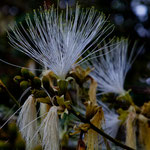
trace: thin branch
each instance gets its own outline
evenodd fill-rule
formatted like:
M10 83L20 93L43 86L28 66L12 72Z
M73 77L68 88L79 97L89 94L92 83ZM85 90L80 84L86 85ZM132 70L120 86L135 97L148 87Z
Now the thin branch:
M69 110L69 111L84 123L86 123L90 124L90 128L92 129L104 137L112 142L118 146L127 150L135 150L133 148L129 147L128 146L123 144L119 141L113 138L100 129L95 126L88 120L83 117L72 108Z
M20 107L20 105L13 95L10 93L8 89L0 79L0 86L6 91L9 96L18 107L19 109Z

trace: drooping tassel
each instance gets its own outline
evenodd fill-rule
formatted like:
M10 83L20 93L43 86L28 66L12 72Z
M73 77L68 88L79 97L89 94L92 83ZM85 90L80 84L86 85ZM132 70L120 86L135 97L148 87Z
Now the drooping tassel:
M17 120L18 125L23 138L25 139L26 143L26 149L29 150L35 147L38 143L38 136L36 136L33 140L32 138L36 132L37 130L37 113L35 103L35 97L34 99L33 95L30 95L27 99L23 105L21 110L19 114L19 116Z
M41 119L41 122L45 119L46 115L49 111L50 107L49 105L44 103L40 103L40 116L43 116L39 119ZM41 128L40 131L41 138L42 137L44 136L44 128Z
M88 91L90 101L94 104L97 104L96 99L97 83L94 79L91 79L91 83L90 87L89 92Z
M126 145L127 145L132 148L136 149L136 121L137 117L136 119L136 113L134 107L130 106L129 111L129 112L126 122Z
M58 107L54 106L52 107L51 107L47 115L43 121L42 123L44 126L44 131L43 135L42 146L44 150L59 150L59 120L57 112L57 108Z
M87 150L98 150L99 148L99 142L100 138L99 134L92 129L89 129L85 136L85 141L87 146ZM102 124L104 120L104 116L103 111L101 107L99 107L96 114L95 114L91 120L90 120L93 125L100 129L102 126Z
M150 129L149 125L148 120L145 116L141 115L140 114L138 118L139 120L139 141L142 146L142 149L145 150L150 150Z

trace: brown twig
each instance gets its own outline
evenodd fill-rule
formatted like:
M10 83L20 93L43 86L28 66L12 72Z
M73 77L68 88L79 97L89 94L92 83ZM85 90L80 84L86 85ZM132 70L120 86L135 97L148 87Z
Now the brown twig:
M126 146L128 145L123 144L119 141L113 138L100 129L95 126L88 120L83 117L72 108L69 110L69 111L84 123L86 123L90 124L90 128L92 129L104 137L112 142L118 146L127 150L135 150L133 148Z

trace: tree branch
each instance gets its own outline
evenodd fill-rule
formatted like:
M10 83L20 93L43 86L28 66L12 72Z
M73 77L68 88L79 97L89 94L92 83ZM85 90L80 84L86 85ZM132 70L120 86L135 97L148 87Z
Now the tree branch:
M90 124L90 128L92 129L104 137L112 142L118 146L127 150L135 150L132 148L128 147L128 146L123 144L119 141L113 138L100 129L95 126L88 120L83 117L72 108L69 110L69 111L84 123L86 123Z
M18 102L15 98L9 91L2 81L0 79L0 86L7 92L9 96L18 107L19 108L20 108L20 104Z

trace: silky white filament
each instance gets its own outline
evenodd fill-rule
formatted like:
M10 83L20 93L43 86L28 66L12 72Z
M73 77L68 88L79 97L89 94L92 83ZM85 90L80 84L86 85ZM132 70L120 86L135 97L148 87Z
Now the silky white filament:
M35 147L38 143L38 136L36 136L32 142L30 142L37 129L37 113L35 103L35 97L34 99L33 95L30 95L27 99L23 105L18 117L17 122L21 133L23 138L25 139L26 143L26 149L29 150ZM32 123L32 124L29 123L33 122ZM33 121L34 120L36 121ZM28 125L29 124L31 125Z
M75 10L67 7L62 13L58 13L58 10L53 7L53 6L48 9L43 10L41 7L39 11L34 11L34 17L33 22L28 15L26 19L26 23L28 28L27 30L21 23L20 26L15 25L15 27L11 29L13 34L8 34L10 41L11 45L18 50L24 53L35 60L36 62L40 64L45 68L52 70L59 77L64 79L66 75L71 68L74 64L79 58L81 56L90 48L92 52L87 56L93 55L94 51L97 47L96 44L99 39L105 34L105 32L112 28L113 26L105 25L107 21L104 15L94 10L94 8L88 9L81 9L77 4ZM83 57L83 61L85 60ZM103 38L108 36L108 35Z
M112 137L115 138L118 132L118 130L120 126L121 121L118 119L119 115L112 109L108 109L110 108L100 100L99 101L97 100L99 106L102 106L104 114L105 121L102 127L104 131Z
M115 41L113 41L113 42L109 49L105 47L104 49L104 53L108 53L105 55L100 55L102 56L98 58L100 59L95 59L92 64L94 68L94 70L95 71L91 72L91 76L98 82L98 89L103 93L109 93L124 94L125 90L124 89L124 84L125 78L129 69L130 69L132 62L132 58L134 50L134 47L132 50L130 54L129 58L127 57L128 49L128 40L126 39L119 39ZM112 44L114 43L119 43L117 44ZM110 50L113 49L113 51Z
M15 111L4 123L0 128L1 129L14 117L17 113L18 112L19 112L22 107L21 107Z
M47 115L43 121L42 123L42 127L44 124L44 129L42 130L43 134L42 141L42 146L44 150L59 150L59 120L57 112L57 108L56 106L52 106L49 111Z

